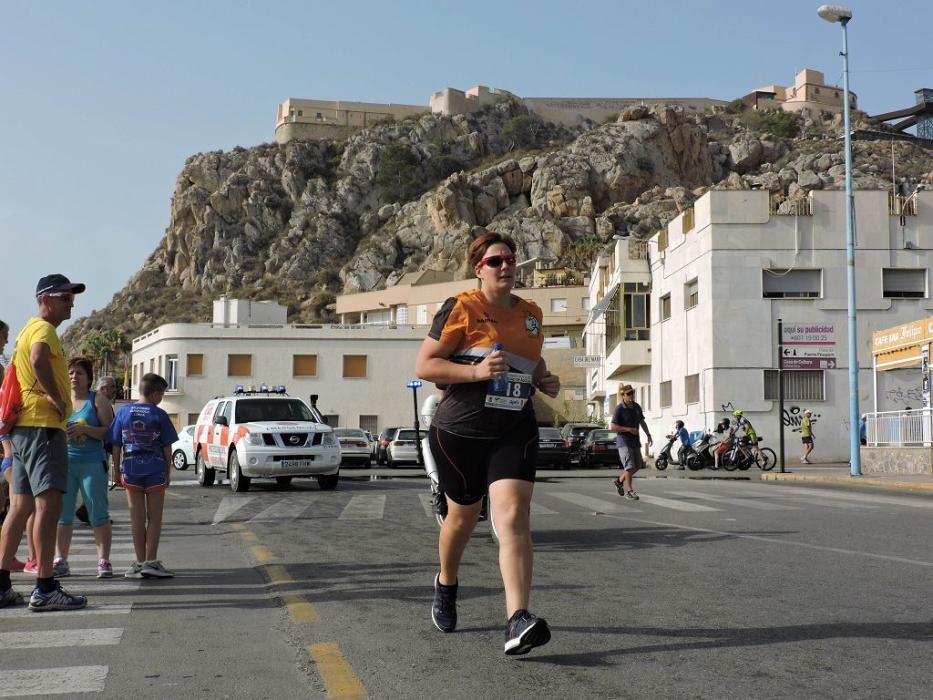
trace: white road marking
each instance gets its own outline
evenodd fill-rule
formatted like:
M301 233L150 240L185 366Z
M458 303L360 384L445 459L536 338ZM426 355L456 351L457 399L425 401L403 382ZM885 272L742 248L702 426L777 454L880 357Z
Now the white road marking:
M893 505L925 509L933 509L933 499L917 498L903 498L881 494L867 493L852 493L833 491L826 489L793 486L791 487L775 487L780 489L782 495L791 498L798 496L805 496L818 499L820 503L826 503L827 499L835 501L842 501L862 504L866 507L877 507L881 505ZM772 488L766 486L762 488Z
M425 513L429 517L434 518L435 516L433 504L433 497L431 494L423 493L419 493L418 495Z
M557 512L546 507L538 503L533 501L530 506L530 512L532 516L537 516L556 515Z
M301 515L311 504L308 498L304 495L297 495L284 498L265 509L250 519L251 522L259 521L282 520L294 519Z
M24 620L37 620L52 616L65 615L69 617L87 615L115 615L130 614L133 604L95 604L90 600L85 609L70 611L51 611L45 612L40 615L29 611L26 606L10 607L0 609L0 619L7 618L18 618L21 624Z
M92 595L105 593L126 594L139 591L141 584L141 579L124 579L122 569L114 572L114 579L70 580L65 578L63 584L66 589L74 589L73 592L80 595Z
M572 492L549 492L547 495L560 499L594 512L601 513L634 512L641 512L641 510L632 507L629 501L622 502L621 497L618 502L612 502L603 500Z
M255 496L238 497L228 496L224 496L215 513L212 523L213 526L221 522L256 498Z
M0 685L0 697L22 697L36 695L68 694L102 692L105 687L105 683L109 670L109 666L75 666L17 670L4 670L3 681Z
M338 519L345 520L367 520L382 519L383 517L386 499L386 494L375 494L373 495L356 495L352 497L340 515Z
M851 550L790 540L783 540L779 538L724 531L707 528L689 526L678 524L617 515L608 516L616 519L695 532L705 533L782 545L793 546L820 551L850 555L933 568L933 561L925 561L893 556L877 554L858 550Z
M97 563L100 557L95 553L82 553L76 554L71 552L66 560L71 564L78 562L92 562ZM111 552L111 562L135 561L135 552L131 549L127 551L115 552ZM96 575L96 567L94 571Z
M0 649L19 649L114 645L119 643L123 632L123 628L90 628L88 629L61 629L45 631L6 632L0 633ZM31 613L37 616L44 613Z
M670 492L674 495L685 498L692 498L724 503L759 510L776 511L799 510L799 507L777 504L763 499L753 498L741 498L691 492Z
M690 502L670 499L643 493L639 493L640 501L653 505L683 512L719 512L721 509Z

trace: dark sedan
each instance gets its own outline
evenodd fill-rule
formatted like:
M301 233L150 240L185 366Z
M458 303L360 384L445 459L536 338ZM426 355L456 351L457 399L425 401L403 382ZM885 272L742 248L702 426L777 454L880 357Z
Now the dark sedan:
M570 466L570 453L558 428L540 427L538 445L537 466L554 466L558 468L566 468Z
M613 431L602 429L595 429L587 434L581 445L580 456L580 468L621 467L616 442L616 435Z

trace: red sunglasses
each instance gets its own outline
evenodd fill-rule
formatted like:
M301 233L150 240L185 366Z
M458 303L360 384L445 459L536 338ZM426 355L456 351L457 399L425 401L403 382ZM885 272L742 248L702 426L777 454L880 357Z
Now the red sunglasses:
M508 265L513 266L516 264L516 259L515 255L508 254L510 255L494 255L486 257L480 260L479 265L485 265L492 268L499 268L503 263L507 263Z

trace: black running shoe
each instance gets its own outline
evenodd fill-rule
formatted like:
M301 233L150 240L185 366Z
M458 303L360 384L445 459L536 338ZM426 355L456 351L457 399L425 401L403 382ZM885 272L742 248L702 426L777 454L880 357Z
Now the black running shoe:
M435 576L434 589L434 596L432 608L432 619L435 626L441 631L447 633L452 632L456 629L457 618L456 603L458 584L448 585L439 584L439 573Z
M619 495L621 496L625 496L625 488L623 482L615 478L614 483L616 488Z
M547 623L544 619L538 618L527 610L521 609L515 612L508 622L506 632L504 649L506 655L522 655L528 653L532 648L546 644L552 637Z

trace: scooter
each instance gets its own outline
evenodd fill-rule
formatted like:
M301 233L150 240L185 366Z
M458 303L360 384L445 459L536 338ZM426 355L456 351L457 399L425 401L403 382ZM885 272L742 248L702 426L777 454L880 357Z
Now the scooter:
M681 466L681 463L672 455L673 446L674 442L678 439L676 434L670 434L665 436L668 441L660 451L658 455L655 459L654 467L658 470L662 471L666 469L669 464ZM685 458L686 466L690 466L689 454ZM688 448L688 452L692 455L692 448ZM689 467L694 470L702 467L693 467Z
M704 431L692 445L692 450L686 459L687 467L692 470L696 470L706 468L716 469L715 459L712 451L718 444L718 442L711 432Z

